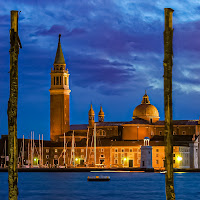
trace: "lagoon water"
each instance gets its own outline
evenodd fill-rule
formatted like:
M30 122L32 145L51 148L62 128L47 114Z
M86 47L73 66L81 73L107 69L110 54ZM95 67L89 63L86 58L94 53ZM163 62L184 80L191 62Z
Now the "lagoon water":
M67 172L59 173L46 172L40 173L21 173L19 175L18 185L19 189L19 199L30 200L59 200L63 199L70 200L134 200L165 200L165 175L158 173L87 173L81 173L75 172L71 173ZM175 173L175 184L176 200L189 200L200 199L200 173ZM2 172L0 175L0 200L8 200L8 182L7 180L8 174ZM95 175L103 175L110 176L111 180L108 182L87 182L87 176L93 176Z

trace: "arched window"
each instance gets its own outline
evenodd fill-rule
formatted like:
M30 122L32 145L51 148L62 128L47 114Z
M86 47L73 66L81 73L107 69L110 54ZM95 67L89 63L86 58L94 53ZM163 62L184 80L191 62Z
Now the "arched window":
M106 132L104 130L100 129L97 131L97 136L106 136Z

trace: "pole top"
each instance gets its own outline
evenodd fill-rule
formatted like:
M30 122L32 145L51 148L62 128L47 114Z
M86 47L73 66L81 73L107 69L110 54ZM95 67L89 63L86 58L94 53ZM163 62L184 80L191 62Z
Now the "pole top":
M164 8L165 11L175 12L174 11L172 8Z

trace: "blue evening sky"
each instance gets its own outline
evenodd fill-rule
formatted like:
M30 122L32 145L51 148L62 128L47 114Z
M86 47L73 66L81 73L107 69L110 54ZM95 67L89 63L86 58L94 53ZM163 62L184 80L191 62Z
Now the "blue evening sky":
M19 18L19 34L22 45L19 56L19 87L18 110L18 136L22 137L24 133L26 138L30 137L30 131L34 129L36 137L43 132L45 140L50 138L50 73L55 57L59 33L62 34L61 41L66 63L70 73L70 89L72 90L70 98L70 124L88 123L88 111L92 101L95 114L95 119L98 120L98 114L101 104L105 113L105 121L131 121L134 108L141 102L146 88L151 103L157 107L162 121L164 117L163 94L163 54L164 8L169 7L175 10L173 15L174 37L173 93L173 119L198 119L200 115L200 109L199 105L200 93L200 1L192 0L153 0L149 1L145 0L62 0L0 0L0 6L0 124L0 134L7 134L7 103L9 96L9 46L10 10L21 10Z

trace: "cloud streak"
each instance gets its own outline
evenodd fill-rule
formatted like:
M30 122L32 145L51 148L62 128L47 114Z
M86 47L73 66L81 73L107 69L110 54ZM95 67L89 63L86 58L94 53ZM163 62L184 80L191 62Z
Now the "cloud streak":
M20 50L19 59L19 81L20 90L19 101L24 103L24 107L28 108L28 103L32 103L37 102L38 109L47 114L45 119L44 114L41 119L34 110L31 110L33 116L39 120L45 120L44 125L48 124L48 119L49 107L42 104L49 105L50 71L53 66L57 46L58 34L62 34L61 41L64 54L70 74L70 84L72 99L80 98L77 91L85 91L84 102L90 103L91 97L96 96L110 100L104 104L111 110L117 110L111 102L117 100L118 104L122 104L133 105L133 99L128 99L132 94L137 101L142 92L146 89L156 96L152 97L160 108L160 100L163 87L163 55L164 7L170 7L174 9L174 41L173 92L185 99L185 96L192 95L185 100L189 103L194 98L194 93L200 95L200 84L199 80L200 72L200 61L199 57L200 45L200 17L199 13L200 7L200 2L193 0L179 1L181 0L157 0L150 2L144 0L138 1L122 0L95 0L81 1L63 0L55 3L53 0L44 0L40 2L35 0L27 1L23 0L19 2L12 0L8 2L1 1L0 26L1 31L0 34L1 39L0 50L0 65L1 91L4 96L0 101L2 107L7 105L7 97L9 85L9 48L10 8L22 11L19 17L19 33L23 48ZM72 123L87 123L87 116L77 118L76 107L72 101L71 113ZM7 117L5 110L0 123L4 125ZM28 126L20 126L19 130L25 132L29 130ZM7 131L6 125L0 129L0 134ZM182 109L181 105L176 105L177 113ZM44 130L49 129L41 125L37 130ZM84 110L87 105L81 103L80 109ZM99 104L104 102L97 99L95 103ZM114 118L111 111L109 121ZM193 111L195 119L198 111ZM33 122L28 124L34 126L34 119ZM183 117L177 114L176 117ZM123 113L122 106L120 112ZM127 115L126 120L130 120ZM198 107L197 103L193 106Z

